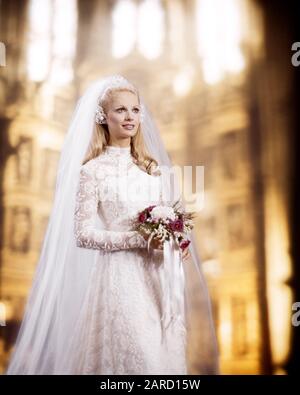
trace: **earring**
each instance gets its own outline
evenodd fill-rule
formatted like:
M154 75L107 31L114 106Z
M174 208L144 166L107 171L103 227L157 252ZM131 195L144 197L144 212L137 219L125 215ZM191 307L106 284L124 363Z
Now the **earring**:
M98 109L96 110L95 117L95 122L99 124L105 124L106 122L106 117L103 107L100 105L98 105Z

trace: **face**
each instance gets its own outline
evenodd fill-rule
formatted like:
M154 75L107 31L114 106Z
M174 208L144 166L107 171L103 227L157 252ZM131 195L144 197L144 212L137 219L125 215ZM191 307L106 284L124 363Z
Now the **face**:
M113 140L116 140L133 137L137 132L140 121L140 113L141 109L138 101L138 97L134 93L126 91L113 93L112 97L108 104L106 113L107 115L107 121L109 132Z

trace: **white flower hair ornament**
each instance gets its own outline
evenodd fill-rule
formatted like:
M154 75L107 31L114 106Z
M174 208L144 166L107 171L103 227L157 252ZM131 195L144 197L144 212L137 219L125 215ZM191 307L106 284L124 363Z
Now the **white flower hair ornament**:
M95 114L95 122L99 124L103 124L107 123L106 119L106 115L102 106L100 105L99 104Z

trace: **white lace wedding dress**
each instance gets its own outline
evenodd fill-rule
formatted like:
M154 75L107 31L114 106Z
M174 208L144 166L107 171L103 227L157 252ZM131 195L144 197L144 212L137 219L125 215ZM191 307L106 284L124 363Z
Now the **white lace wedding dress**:
M184 328L175 321L166 333L166 338L162 338L161 318L161 289L159 281L159 272L163 266L163 251L154 249L151 254L147 252L145 239L135 231L131 230L132 221L136 216L137 212L152 204L158 204L161 200L161 176L151 176L139 168L133 161L129 147L124 148L108 146L105 152L81 166L80 181L76 197L75 224L74 230L78 247L98 249L104 251L108 258L103 269L103 261L94 265L85 301L72 335L72 348L71 357L73 361L73 374L187 374L186 359L186 334ZM107 230L96 229L97 216L101 216ZM119 172L120 166L127 169L127 177L121 178ZM127 199L121 195L130 190L129 195L136 199ZM122 188L117 188L120 181Z

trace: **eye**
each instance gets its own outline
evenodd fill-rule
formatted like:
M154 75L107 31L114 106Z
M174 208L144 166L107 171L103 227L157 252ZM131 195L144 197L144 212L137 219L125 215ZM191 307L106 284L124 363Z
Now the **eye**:
M115 112L120 113L124 110L126 109L123 107L115 110L117 111ZM136 107L136 108L133 109L133 110L135 113L139 113L140 111L140 109Z

